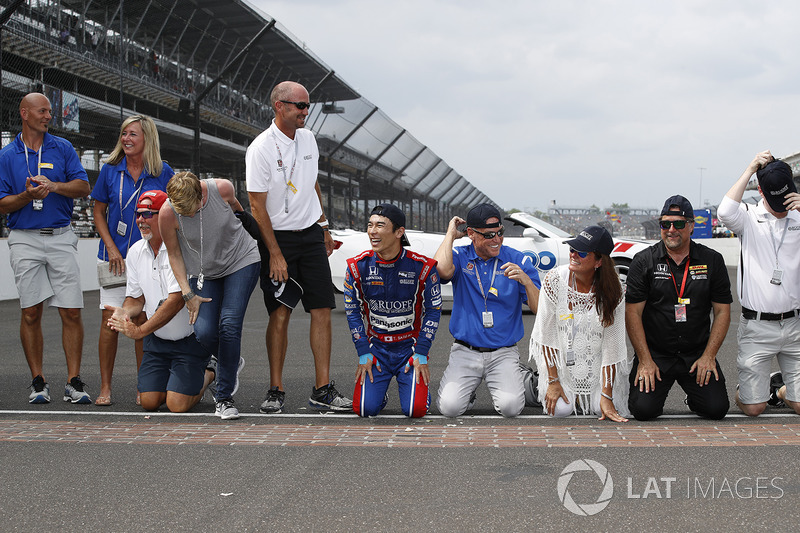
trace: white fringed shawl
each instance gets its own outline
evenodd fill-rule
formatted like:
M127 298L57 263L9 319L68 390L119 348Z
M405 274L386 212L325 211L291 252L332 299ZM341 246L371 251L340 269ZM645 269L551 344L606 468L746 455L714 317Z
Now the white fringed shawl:
M580 293L570 287L568 266L560 266L546 275L541 287L537 314L529 345L529 360L534 359L539 372L539 399L543 405L548 384L547 366L556 366L562 387L568 397L575 396L577 401L571 401L576 414L579 402L585 415L593 411L592 405L598 405L603 383L612 383L614 404L621 417L631 417L628 407L629 388L628 379L634 357L628 357L626 343L624 317L625 309L624 296L615 309L613 325L603 328L595 306L594 293ZM576 364L567 367L565 357L568 345L569 327L565 317L573 312L573 348ZM569 305L569 301L573 302L573 311Z

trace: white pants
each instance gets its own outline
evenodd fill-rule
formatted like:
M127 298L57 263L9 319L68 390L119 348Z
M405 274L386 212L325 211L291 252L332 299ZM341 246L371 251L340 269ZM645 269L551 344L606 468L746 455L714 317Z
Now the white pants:
M484 379L491 394L495 410L504 417L518 416L525 406L525 399L522 375L519 363L519 352L516 346L504 348L489 352L477 352L454 342L451 350L448 365L444 372L438 391L438 404L441 414L448 417L461 416L468 408L470 396Z
M737 336L739 347L737 362L739 382L739 398L742 403L751 404L766 402L769 397L769 384L772 361L776 358L782 373L783 380L786 385L786 399L796 402L800 400L800 318L794 317L779 321L749 320L742 317L740 321Z

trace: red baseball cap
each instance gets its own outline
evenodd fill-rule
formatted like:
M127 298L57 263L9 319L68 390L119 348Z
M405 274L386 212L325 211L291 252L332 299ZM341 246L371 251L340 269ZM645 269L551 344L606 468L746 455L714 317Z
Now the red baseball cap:
M164 191L158 190L151 190L141 194L136 206L137 209L144 209L159 210L168 197ZM150 199L152 203L148 205L141 202L146 199Z

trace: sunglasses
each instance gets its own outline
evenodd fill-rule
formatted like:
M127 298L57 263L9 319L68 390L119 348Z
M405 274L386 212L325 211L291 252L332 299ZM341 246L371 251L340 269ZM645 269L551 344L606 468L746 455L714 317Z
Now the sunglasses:
M151 219L156 213L156 211L146 210L148 211L137 211L137 217L141 217L145 219Z
M504 234L505 230L502 226L498 231L483 233L474 229L472 230L476 233L482 236L484 239L489 240L493 239L496 236L500 236L501 238Z
M575 249L570 247L570 254L576 254L582 259L587 257L589 252L585 252L579 251Z
M308 102L297 102L281 100L279 101L286 104L292 104L296 106L298 110L304 110L311 107L309 106L312 105Z
M659 223L660 228L664 230L669 230L671 226L678 230L684 229L686 225L689 221L685 220L677 220L673 221L665 220L660 220Z

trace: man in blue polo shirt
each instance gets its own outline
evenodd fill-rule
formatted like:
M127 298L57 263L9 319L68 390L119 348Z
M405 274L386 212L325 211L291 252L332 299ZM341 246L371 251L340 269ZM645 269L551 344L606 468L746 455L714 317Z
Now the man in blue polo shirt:
M0 152L0 212L8 215L10 260L20 298L22 313L20 332L22 346L33 378L29 403L46 403L50 402L49 387L43 376L43 353L42 318L44 301L49 299L49 306L58 308L62 323L62 342L66 358L68 378L63 399L75 403L91 403L79 376L82 352L83 334L81 311L83 304L77 255L77 237L70 226L74 199L86 196L91 192L88 178L72 145L67 140L48 134L48 127L52 111L49 100L41 93L30 93L23 98L19 108L22 121L22 132Z
M491 204L480 204L469 210L466 221L458 216L452 218L445 237L435 256L442 282L453 281L453 308L449 328L455 340L451 350L449 361L440 383L438 401L440 412L447 417L461 416L470 406L476 389L484 378L491 393L495 410L505 417L516 417L525 406L525 396L517 343L524 335L521 306L525 302L535 313L538 303L540 282L537 271L530 258L515 249L503 246L503 228L499 211ZM472 241L471 245L453 248L454 241L466 234ZM466 232L457 228L466 222Z

